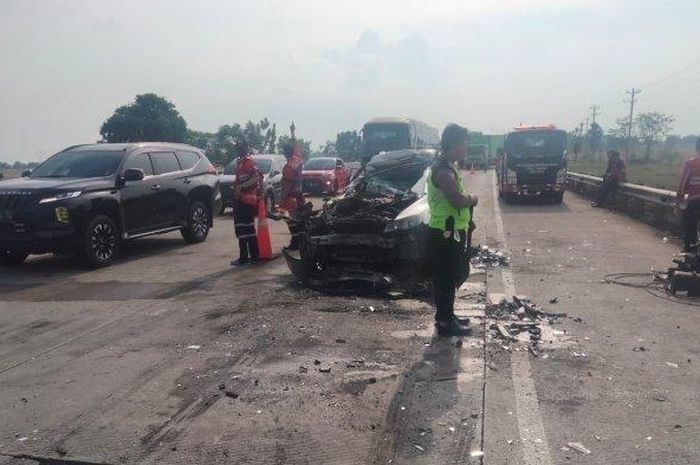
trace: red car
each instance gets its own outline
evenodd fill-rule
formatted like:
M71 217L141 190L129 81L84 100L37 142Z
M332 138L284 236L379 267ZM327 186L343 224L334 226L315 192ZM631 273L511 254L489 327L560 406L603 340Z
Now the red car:
M350 179L350 169L346 167L343 161L339 158L325 157L318 157L308 160L303 167L302 176L304 192L315 194L337 194L343 191L349 183Z

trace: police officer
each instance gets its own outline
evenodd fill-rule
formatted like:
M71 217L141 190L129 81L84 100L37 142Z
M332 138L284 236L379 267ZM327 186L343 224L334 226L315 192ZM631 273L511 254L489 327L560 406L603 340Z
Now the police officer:
M463 185L462 179L456 167L457 162L466 156L468 134L466 129L456 124L450 124L444 129L441 139L441 153L432 168L428 183L428 200L430 213L429 228L429 244L433 268L433 288L436 311L435 316L435 324L438 335L445 336L456 336L469 334L468 321L458 320L454 314L454 302L456 289L469 277L469 263L466 248L467 233L471 222L471 209L478 204L478 197L467 193Z

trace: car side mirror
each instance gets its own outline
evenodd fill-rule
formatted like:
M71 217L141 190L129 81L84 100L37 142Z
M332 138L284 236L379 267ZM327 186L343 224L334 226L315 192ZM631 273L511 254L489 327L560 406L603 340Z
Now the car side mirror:
M127 182L131 182L140 181L144 179L145 175L143 169L131 168L130 169L126 169L123 173L122 177L123 181Z
M22 178L23 177L29 177L31 174L32 170L26 170L21 173Z

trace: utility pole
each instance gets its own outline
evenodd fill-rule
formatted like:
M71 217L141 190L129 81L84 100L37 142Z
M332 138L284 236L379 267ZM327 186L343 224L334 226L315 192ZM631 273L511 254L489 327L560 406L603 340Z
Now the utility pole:
M599 115L600 106L594 105L590 107L591 111L591 117L593 125L595 122L596 124L596 116Z
M627 161L629 158L629 152L631 139L631 135L633 122L633 114L634 110L635 98L641 91L640 89L636 89L633 87L632 89L627 91L627 94L631 96L629 101L630 105L630 111L628 123L628 128L625 146L625 160Z

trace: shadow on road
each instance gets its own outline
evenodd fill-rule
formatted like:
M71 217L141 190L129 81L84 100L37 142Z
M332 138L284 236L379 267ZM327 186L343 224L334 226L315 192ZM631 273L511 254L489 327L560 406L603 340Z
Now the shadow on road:
M375 455L371 463L380 464L392 463L397 464L432 463L431 457L447 464L451 458L462 460L468 456L473 442L477 439L477 428L472 425L465 427L465 422L476 422L464 407L479 406L481 398L465 398L464 389L459 386L458 378L465 373L461 360L463 355L462 339L433 337L420 360L407 371L390 404L382 433L378 438ZM467 392L479 392L471 389Z
M551 199L532 197L514 198L508 202L503 199L499 199L500 206L504 214L533 214L531 213L544 214L569 213L573 211L567 205L565 196L563 204L554 204Z
M8 266L0 267L0 283L21 282L29 279L60 278L68 278L91 271L88 267L83 264L79 258L71 253L57 255L51 254L36 255L30 256L26 263L16 266ZM188 253L189 246L178 235L177 237L153 237L128 241L122 244L120 255L112 266L116 266L160 254L174 251L184 254ZM0 287L0 293L2 293L2 287Z

